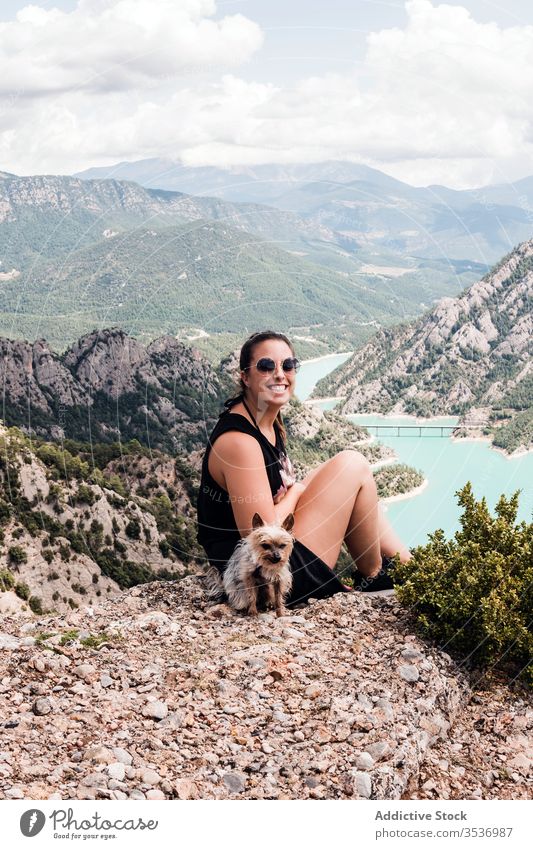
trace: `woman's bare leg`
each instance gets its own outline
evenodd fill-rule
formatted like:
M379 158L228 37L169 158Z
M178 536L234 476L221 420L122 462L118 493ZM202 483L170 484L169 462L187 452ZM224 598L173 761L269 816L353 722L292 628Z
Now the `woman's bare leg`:
M329 522L327 514L322 512L323 503L319 493L311 492L313 502L318 501L320 515L315 518L319 539L311 540L307 520L300 532L306 535L307 543L304 539L300 539L329 565L333 567L339 555L341 542L337 548L338 538L334 541L327 539L324 548L319 547L324 537L324 524ZM393 529L383 510L382 505L378 503L378 533L381 556L392 557L399 552L401 562L407 562L412 556L409 550ZM347 455L355 455L350 462L359 467L359 458L363 457L356 452L343 452L332 460L328 460L310 472L304 480L307 488L319 474L319 490L326 489L333 482L330 493L334 493L335 503L333 507L334 512L342 508L335 485L338 470L331 467L332 462L340 457L345 466ZM352 474L348 489L348 495L353 494L354 502L343 539L346 541L351 554L361 571L364 566L360 559L360 546L358 546L357 533L358 524L365 515L365 507L364 500L356 505L356 497L354 489L354 477ZM302 501L303 496L299 499L297 509L305 505L308 500ZM338 537L338 531L332 535ZM321 555L317 549L323 550ZM299 522L299 528L304 523ZM357 552L352 552L355 546ZM372 497L369 502L372 506Z
M367 577L376 575L381 567L378 502L375 483L368 461L356 451L347 450L341 452L312 472L306 479L306 488L300 497L296 506L294 530L295 537L333 568L337 561L342 543L345 539L351 555L360 572Z
M378 505L379 513L379 526L380 546L382 555L389 557L393 557L397 553L399 553L401 562L406 562L412 558L412 554L396 533L392 527L384 512L381 504Z

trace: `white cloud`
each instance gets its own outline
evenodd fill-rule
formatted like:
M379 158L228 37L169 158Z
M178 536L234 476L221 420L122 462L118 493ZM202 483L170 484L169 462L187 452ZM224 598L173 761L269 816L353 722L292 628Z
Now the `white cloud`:
M108 92L161 85L166 77L189 71L201 71L213 66L236 67L248 59L262 44L262 34L258 25L239 14L212 21L216 8L213 0L87 0L79 0L76 10L67 12L30 5L19 11L15 21L0 23L0 94L8 95L17 92L21 98L45 96L51 93L78 91Z
M415 183L438 182L458 186L479 184L494 178L502 180L533 154L533 27L480 24L461 6L434 5L428 0L407 0L407 25L369 34L365 58L352 73L308 78L290 87L254 83L227 73L218 78L205 74L172 80L164 77L196 61L199 69L221 62L227 45L235 43L232 59L242 61L258 46L261 36L255 25L238 15L218 21L211 19L216 10L212 1L190 0L167 4L166 0L83 0L72 14L26 10L17 22L19 43L38 44L37 29L47 32L45 41L52 53L37 49L35 63L47 54L50 72L40 91L61 90L63 76L71 74L71 87L60 94L29 101L22 96L0 114L0 126L8 131L0 143L5 168L26 173L48 171L68 172L92 165L156 156L180 158L186 163L224 165L340 159L361 160ZM73 34L72 15L77 15L83 32L75 37L68 57L57 36L68 28ZM107 69L99 82L95 78L99 68ZM248 30L253 36L251 45L243 36ZM89 38L90 31L101 33L101 38ZM5 32L0 29L0 42L6 43ZM78 88L71 88L73 78L79 79Z

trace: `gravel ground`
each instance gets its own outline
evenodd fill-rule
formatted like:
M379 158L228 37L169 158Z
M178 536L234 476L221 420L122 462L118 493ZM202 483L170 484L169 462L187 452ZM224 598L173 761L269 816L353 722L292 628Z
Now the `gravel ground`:
M472 693L467 677L446 654L415 637L409 617L394 597L378 598L354 593L312 603L280 619L265 613L254 619L234 615L225 605L209 606L199 579L191 576L177 583L159 582L140 586L93 607L35 620L4 616L0 636L0 719L4 738L0 758L0 797L38 799L177 799L526 798L532 794L532 702L501 687Z

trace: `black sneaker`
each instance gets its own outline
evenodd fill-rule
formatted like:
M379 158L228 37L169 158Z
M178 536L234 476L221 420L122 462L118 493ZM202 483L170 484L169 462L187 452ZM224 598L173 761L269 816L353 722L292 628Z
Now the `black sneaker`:
M355 568L352 576L353 580L354 590L362 592L375 592L394 589L394 584L391 576L389 573L390 568L394 565L394 559L382 556L382 567L375 577L367 577L363 575Z

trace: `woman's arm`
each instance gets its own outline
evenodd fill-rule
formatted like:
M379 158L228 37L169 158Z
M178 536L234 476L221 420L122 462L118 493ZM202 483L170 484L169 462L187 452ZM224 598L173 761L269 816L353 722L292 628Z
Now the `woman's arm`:
M216 442L217 460L224 477L225 487L229 495L236 524L242 537L246 536L252 529L252 517L257 512L266 524L276 523L276 513L261 448L255 437L239 432L229 431L218 438Z
M294 513L299 499L305 488L305 484L301 482L296 482L289 488L287 492L279 502L275 505L274 510L277 524L282 524L283 520L291 513Z

